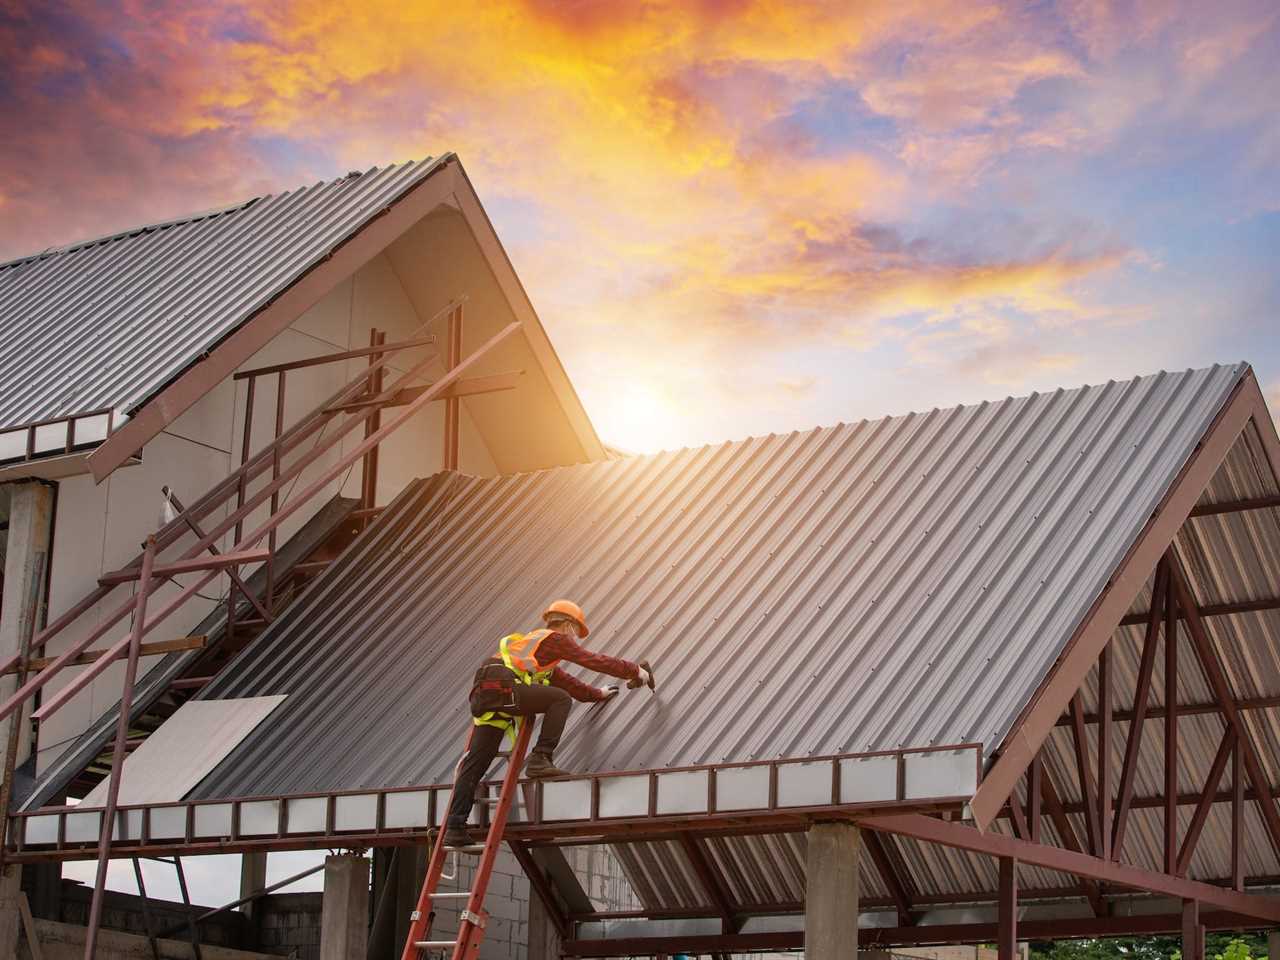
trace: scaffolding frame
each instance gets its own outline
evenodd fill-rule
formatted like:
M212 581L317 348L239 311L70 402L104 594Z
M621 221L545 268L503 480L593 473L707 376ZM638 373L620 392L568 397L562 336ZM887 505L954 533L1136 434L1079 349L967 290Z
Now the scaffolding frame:
M504 326L464 359L461 352L464 299L457 299L419 326L407 340L387 344L384 331L371 330L371 347L241 372L234 377L248 381L241 465L186 508L167 488L162 493L179 513L147 536L142 553L126 566L101 577L96 588L24 644L21 651L0 665L0 673L17 672L21 681L19 689L0 705L0 720L15 715L67 667L77 663L122 620L132 619L128 634L95 654L73 680L34 710L33 719L45 719L67 704L115 662L124 659L126 666L97 850L98 861L85 946L85 958L93 958L100 924L107 868L116 831L121 771L127 751L130 709L144 637L225 571L232 582L226 598L226 640L234 642L238 591L259 614L262 627L274 617L273 563L279 526L360 460L364 464L362 518L374 517L378 445L434 400L447 400L444 461L456 469L459 457L461 396L512 388L512 375L469 384L461 378L523 326L517 321ZM286 378L289 370L365 357L370 363L332 395L285 429ZM448 318L449 346L447 369L434 383L419 385L427 369L440 358L433 352L408 366L389 386L384 384L385 367L399 352L436 342L426 331L440 317ZM123 584L134 584L134 595L109 611L85 636L29 674L33 657ZM274 431L270 442L250 456L257 379L274 375L276 379ZM362 425L363 439L298 491L282 498L281 491ZM198 573L199 577L153 613L148 610L151 597L172 574ZM265 603L254 597L235 568L261 562L266 568ZM160 555L189 532L197 538L176 557L159 563ZM246 534L244 521L266 503L268 515ZM3 781L12 784L16 752L7 752ZM285 458L314 436L311 447L286 465ZM235 508L221 520L211 515L231 500ZM234 546L221 552L216 544L230 532ZM266 484L250 494L250 484L261 477ZM381 411L398 408L384 425Z

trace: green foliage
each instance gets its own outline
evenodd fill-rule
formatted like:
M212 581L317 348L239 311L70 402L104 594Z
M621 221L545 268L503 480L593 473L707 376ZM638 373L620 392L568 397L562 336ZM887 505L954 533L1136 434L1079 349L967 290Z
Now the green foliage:
M1030 960L1181 960L1181 941L1179 937L1152 936L1148 937L1123 937L1086 940L1034 941L1030 943ZM1211 933L1206 936L1206 955L1214 960L1267 960L1266 934L1250 932L1246 933Z

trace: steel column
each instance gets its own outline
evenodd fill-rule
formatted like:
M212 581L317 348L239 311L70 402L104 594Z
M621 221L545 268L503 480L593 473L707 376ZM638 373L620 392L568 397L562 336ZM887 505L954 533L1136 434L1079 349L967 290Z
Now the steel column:
M1192 899L1185 899L1182 905L1182 960L1204 960L1204 929L1200 922L1198 902Z
M999 885L997 946L998 960L1014 960L1018 956L1017 945L1017 892L1016 869L1017 861L1010 857L1000 857L999 862Z
M1232 753L1231 844L1231 885L1233 889L1244 890L1243 854L1242 846L1243 838L1242 821L1244 797L1243 782L1242 750L1238 737Z
M1167 589L1168 577L1168 562L1162 558L1156 569L1153 584L1151 612L1148 619L1134 695L1134 705L1128 733L1117 794L1117 802L1112 833L1112 859L1118 860L1122 857L1125 834L1136 778L1137 759L1140 753L1159 637L1161 616L1160 612Z
M1083 720L1083 705L1082 696L1078 690L1071 700L1072 731L1079 782L1084 805L1084 813L1089 851L1095 855L1101 855L1102 850L1101 835L1098 819L1100 809L1091 766L1088 754L1088 748Z
M1042 799L1042 759L1038 753L1028 766L1027 777L1027 818L1029 822L1030 840L1037 843L1041 841Z
M1112 684L1111 647L1109 643L1101 653L1098 666L1099 704L1100 719L1097 732L1097 775L1098 807L1097 822L1099 834L1098 856L1112 860L1111 740L1112 730Z
M378 447L376 447L365 456L362 472L362 506L367 509L375 508L377 496ZM375 396L381 393L383 388L383 370L379 370L370 381L370 393ZM374 416L366 422L365 433L366 438L378 429L381 423L380 411L375 411ZM385 343L385 333L373 328L370 333L371 348ZM373 353L370 357L370 364L376 363L381 358L381 354ZM363 526L367 526L370 521L366 519Z
M460 400L454 396L445 399L443 469L455 471L459 468L460 426ZM462 339L462 309L459 304L449 315L448 320L447 352L445 370L451 372L461 361Z

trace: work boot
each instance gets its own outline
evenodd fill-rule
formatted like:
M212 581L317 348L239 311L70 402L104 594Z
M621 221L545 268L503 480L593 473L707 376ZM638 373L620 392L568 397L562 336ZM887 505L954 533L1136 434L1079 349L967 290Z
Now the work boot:
M570 776L569 772L556 767L553 762L550 754L542 752L533 752L526 764L523 772L527 778L543 779Z
M452 849L463 848L475 845L465 825L448 824L445 829L443 841L443 847Z

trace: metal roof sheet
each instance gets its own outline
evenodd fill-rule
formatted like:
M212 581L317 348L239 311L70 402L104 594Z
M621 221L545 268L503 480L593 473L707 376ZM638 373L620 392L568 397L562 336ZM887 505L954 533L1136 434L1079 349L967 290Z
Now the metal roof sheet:
M287 702L192 793L194 797L276 794L448 781L465 733L465 697L475 668L505 632L530 626L549 597L571 595L589 611L595 648L655 663L659 693L629 692L603 710L577 710L559 759L570 769L601 771L877 750L971 741L997 745L1038 686L1247 367L1243 363L691 449L488 479L443 474L415 484L202 694L205 698L289 694Z
M230 207L45 252L0 265L0 429L108 410L130 413L448 159L447 155L349 174L336 180L258 198Z

